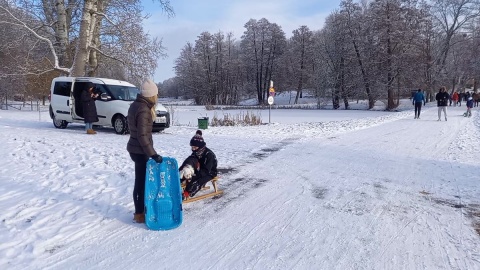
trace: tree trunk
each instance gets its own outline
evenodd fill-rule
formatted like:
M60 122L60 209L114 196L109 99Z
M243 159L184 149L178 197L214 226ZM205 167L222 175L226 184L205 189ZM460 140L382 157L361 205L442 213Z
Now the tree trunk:
M64 0L56 0L55 5L57 16L57 23L55 24L55 28L56 36L58 44L58 57L60 66L66 66L69 62L69 56L67 48L68 44L68 30L69 32L67 21L67 14ZM44 0L43 3L48 2Z
M348 98L345 87L345 58L343 57L341 57L340 68L340 72L341 76L340 79L340 92L342 99L344 103L345 109L347 110L349 109L349 105Z
M393 77L392 70L392 59L393 55L391 45L390 28L390 24L387 24L387 91L388 97L387 106L387 110L392 110L397 106L395 106L393 89L392 86ZM387 14L387 22L389 22L389 14Z
M368 78L366 72L365 68L363 64L358 46L353 36L353 33L350 29L350 34L352 37L352 41L354 48L358 64L361 71L363 83L364 85L365 91L367 95L369 103L369 109L373 109L375 101L371 92L371 91Z
M85 76L86 63L88 62L89 53L91 40L92 31L92 17L91 13L94 8L94 0L85 0L83 10L78 41L75 54L74 61L72 66L71 77Z
M92 47L99 48L100 46L100 30L102 25L102 20L97 17L97 15L94 15L92 22L92 28L93 26L92 33L93 33L92 38ZM88 76L92 77L96 77L97 73L98 65L98 54L96 50L90 50L87 72ZM104 13L105 5L104 1L98 1L97 3L96 9L98 13Z
M303 80L304 66L305 48L303 43L302 46L302 47L300 59L300 71L298 82L297 92L294 104L298 104L298 100L300 95L301 95L303 87Z

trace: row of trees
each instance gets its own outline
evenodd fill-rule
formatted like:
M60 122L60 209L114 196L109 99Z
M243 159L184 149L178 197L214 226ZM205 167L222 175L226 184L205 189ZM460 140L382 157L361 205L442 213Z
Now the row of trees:
M343 0L338 9L328 16L322 30L312 30L307 26L299 26L288 39L280 26L265 19L249 20L245 25L245 32L238 41L231 33L201 33L193 44L187 42L175 64L176 76L160 85L170 95L194 97L198 104L236 104L243 96L255 96L262 105L268 96L269 81L273 79L277 91L297 89L296 103L305 89L311 90L321 102L330 97L336 109L342 104L347 108L351 99L368 99L370 108L378 100L387 100L387 109L395 109L400 96L409 94L411 89L424 88L431 97L441 84L452 90L460 88L468 81L478 82L479 64L480 27L479 22L480 0L375 0L358 2ZM151 76L156 68L158 58L164 56L161 41L144 33L141 0L0 0L0 96L21 92L27 95L47 95L51 79L59 75L82 76L100 76L126 80L139 85L143 77ZM169 17L174 14L168 0L156 0Z
M143 21L141 0L0 0L0 89L0 97L21 93L27 95L44 96L48 95L49 87L52 78L60 75L69 76L96 76L120 79L139 84L143 78L152 76L157 66L157 59L165 55L161 40L152 37L143 30ZM173 10L168 0L156 0L169 17L173 14Z
M464 87L467 81L478 81L480 72L480 20L480 0L436 0L430 1L408 0L376 0L357 3L351 0L343 0L338 9L329 15L322 29L314 31L307 26L299 26L288 39L280 26L263 18L259 20L250 19L245 25L245 32L238 41L230 33L219 32L214 34L206 32L200 34L194 44L188 43L182 48L181 55L176 61L176 77L163 82L162 88L172 95L179 96L184 95L192 97L200 104L235 104L244 95L254 95L260 104L265 103L268 93L269 81L273 79L277 91L297 89L296 103L306 88L314 92L320 101L331 98L336 109L342 104L349 109L349 99L368 99L370 109L377 100L385 100L390 111L396 107L401 96L409 95L411 90L421 88L427 91L430 99L441 85L445 85L452 91Z

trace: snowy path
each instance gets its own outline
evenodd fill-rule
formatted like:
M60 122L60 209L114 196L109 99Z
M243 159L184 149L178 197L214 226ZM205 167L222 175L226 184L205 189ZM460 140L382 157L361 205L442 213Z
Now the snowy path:
M471 213L479 213L480 195L478 177L480 116L477 111L472 118L462 118L463 108L449 108L449 122L436 122L436 108L425 109L420 120L413 120L409 112L375 119L345 121L340 123L302 124L295 127L280 125L257 127L239 134L239 129L210 129L208 144L217 154L224 170L235 169L222 176L220 184L225 193L221 198L184 205L184 222L179 229L163 232L145 230L145 226L131 223L132 164L124 150L128 136L118 136L111 142L112 134L98 134L95 142L89 141L75 129L60 131L50 128L48 123L38 123L37 137L24 132L29 129L0 118L0 124L16 130L0 129L0 135L10 136L2 153L10 153L9 159L0 169L2 176L0 205L4 210L0 231L0 264L12 269L131 269L135 267L152 269L480 269L480 241L472 223ZM188 149L179 149L190 139L193 129L176 128L155 136L155 140L165 152L180 158L188 155Z

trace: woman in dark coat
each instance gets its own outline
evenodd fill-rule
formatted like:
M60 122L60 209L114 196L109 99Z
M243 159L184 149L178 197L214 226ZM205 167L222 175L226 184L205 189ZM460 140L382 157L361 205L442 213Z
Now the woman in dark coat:
M99 120L97 114L96 106L95 103L95 99L99 96L93 92L94 87L94 83L88 83L86 89L82 92L81 97L82 104L83 114L85 125L85 129L87 134L96 134L96 133L93 129L93 122L98 122Z
M130 133L130 138L127 144L127 150L135 164L135 181L133 193L133 199L135 207L134 221L138 223L145 223L145 216L144 195L145 187L146 167L147 161L151 158L158 163L162 163L162 157L158 155L153 146L152 131L153 122L156 117L155 106L157 103L158 88L152 80L148 80L142 84L141 92L130 106L127 117Z

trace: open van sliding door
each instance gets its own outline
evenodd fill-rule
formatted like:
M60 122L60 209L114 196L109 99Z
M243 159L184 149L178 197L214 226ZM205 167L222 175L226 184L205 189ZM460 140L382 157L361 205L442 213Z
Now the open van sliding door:
M72 96L72 115L73 119L79 121L83 121L84 114L83 113L83 109L81 97L82 93L86 87L88 82L89 81L83 81L75 80L73 87Z
M63 121L72 122L72 117L71 113L72 107L72 99L71 95L72 87L72 81L67 81L55 80L51 83L53 83L53 93L51 96L51 104L53 104L52 108L54 117L57 121Z
M74 99L73 104L73 108L72 114L74 119L78 121L84 121L83 106L81 98L82 91L86 91L87 83L92 82L84 79L78 79L74 82L73 91L73 97ZM99 106L98 102L102 102L96 99L95 104L97 111L97 115L99 119L99 122L92 123L95 125L111 125L108 119L106 119L104 106ZM97 92L102 90L104 88L103 85L93 83L95 87Z

